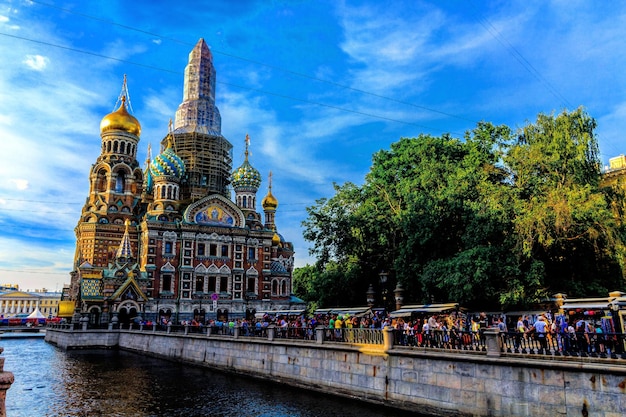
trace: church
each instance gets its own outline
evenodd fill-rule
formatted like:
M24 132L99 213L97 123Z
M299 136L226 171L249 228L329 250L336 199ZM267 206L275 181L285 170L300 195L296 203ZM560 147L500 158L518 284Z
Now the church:
M139 121L130 113L125 79L119 108L103 118L100 125L101 151L89 174L89 193L76 228L76 252L66 302L72 304L75 312L88 317L91 325L105 325L115 318L121 323L140 320L170 321L247 318L266 312L303 311L304 302L291 294L294 262L293 245L278 232L275 219L279 201L272 194L271 171L268 177L267 192L258 205L257 197L263 177L249 162L249 137L245 138L245 159L237 169L232 170L233 146L221 133L221 117L215 102L216 73L211 52L204 40L200 39L191 52L185 69L183 99L161 143L161 153L152 159L149 147L147 160L143 170L136 158L142 129Z

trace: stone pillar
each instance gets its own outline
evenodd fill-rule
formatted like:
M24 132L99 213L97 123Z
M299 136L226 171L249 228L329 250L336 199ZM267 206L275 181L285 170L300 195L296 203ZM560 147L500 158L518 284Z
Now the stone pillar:
M212 327L210 324L207 328L207 336L211 336L212 332Z
M86 331L88 327L89 318L86 316L80 318L81 327L83 331Z
M483 335L485 338L485 343L488 357L501 357L501 340L499 334L500 332L498 328L488 328L484 330Z
M233 336L235 340L239 338L241 326L239 325L235 325L234 330Z
M393 349L394 339L394 328L390 326L386 326L382 331L383 331L383 342L384 350L386 351L391 350Z
M14 377L13 373L4 371L4 363L5 359L2 357L0 357L0 417L6 417L6 403L5 405L6 397L6 391L10 388L14 381ZM0 355L3 351L3 348L0 347Z
M325 329L324 326L320 325L319 325L315 327L316 344L323 344L324 340L324 333Z
M276 326L274 325L269 325L267 329L267 336L269 341L273 341L275 336L275 332Z
M168 321L167 326L167 332L168 334L171 333L171 325L172 327L171 321Z
M184 329L184 334L187 335L188 335L189 331L189 324L185 324Z

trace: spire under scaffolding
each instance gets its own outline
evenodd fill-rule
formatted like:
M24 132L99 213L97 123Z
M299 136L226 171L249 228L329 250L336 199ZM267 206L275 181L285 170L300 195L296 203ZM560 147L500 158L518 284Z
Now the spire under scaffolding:
M126 74L124 74L123 79L123 83L122 88L115 105L114 110L118 108L121 105L119 104L125 101L127 109L129 110L129 113L133 113L132 107L130 99L130 96L127 85L127 78Z

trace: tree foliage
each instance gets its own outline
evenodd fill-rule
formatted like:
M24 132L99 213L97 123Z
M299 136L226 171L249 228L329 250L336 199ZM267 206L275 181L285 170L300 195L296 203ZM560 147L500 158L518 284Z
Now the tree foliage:
M605 295L609 290L623 289L624 230L617 212L623 211L619 193L600 187L598 148L594 133L595 121L582 110L556 115L539 115L535 123L530 123L514 132L508 127L481 122L461 140L448 135L405 138L374 154L372 166L361 187L353 184L335 185L335 195L308 208L304 237L313 243L311 251L319 261L299 277L307 277L309 284L302 283L303 298L323 304L362 304L368 284L376 282L379 270L392 271L392 277L406 289L405 301L456 301L468 306L496 308L527 305L546 297L550 292L562 291L574 296Z

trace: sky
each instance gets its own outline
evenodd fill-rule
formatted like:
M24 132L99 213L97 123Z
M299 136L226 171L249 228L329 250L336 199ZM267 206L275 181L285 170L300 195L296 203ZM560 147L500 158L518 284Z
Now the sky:
M250 162L264 177L258 196L267 194L268 174L272 171L272 193L280 201L275 220L280 233L295 246L297 268L314 262L301 230L307 207L334 195L333 182L362 184L372 162L372 155L404 137L417 137L420 133L460 137L482 120L517 128L536 120L536 116L582 107L598 121L597 135L603 162L626 152L626 8L626 2L563 1L382 1L178 0L165 7L151 0L53 1L0 0L0 284L18 284L22 290L59 290L70 281L75 245L74 230L89 189L89 171L100 152L99 122L114 110L126 73L132 113L143 125L137 159L143 166L149 143L155 155L182 98L184 68L193 45L202 37L211 48L217 73L216 102L222 117L222 133L233 145L233 170L243 163L245 135L250 134Z

